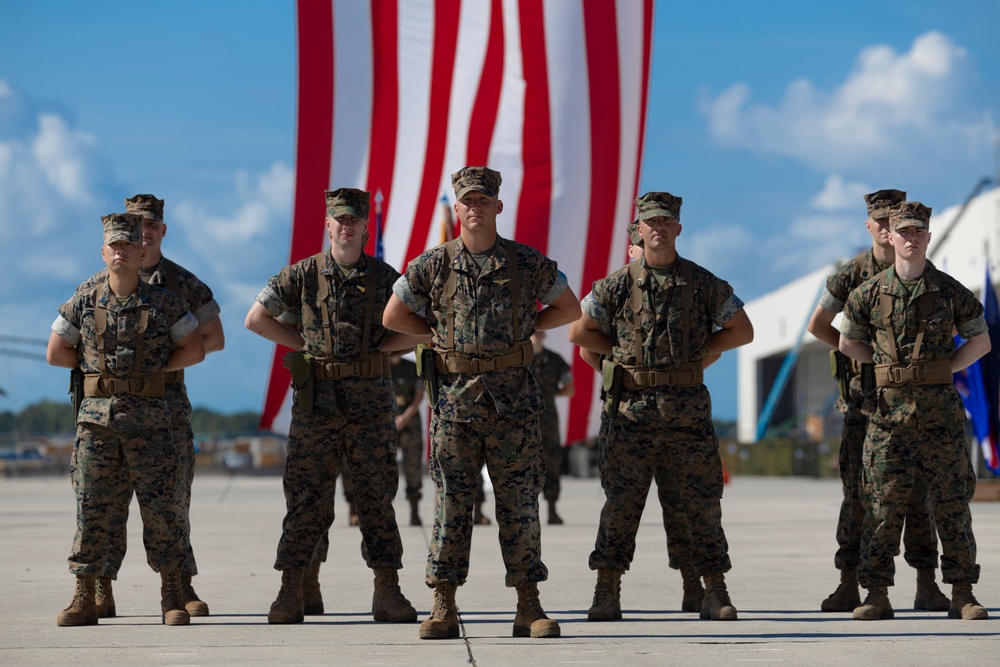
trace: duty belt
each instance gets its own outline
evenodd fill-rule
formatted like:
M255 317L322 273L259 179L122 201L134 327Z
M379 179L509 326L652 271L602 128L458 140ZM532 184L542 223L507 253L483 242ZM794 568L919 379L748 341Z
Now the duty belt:
M103 376L99 374L86 374L84 378L84 396L106 398L114 395L127 394L149 397L164 397L164 373L146 373L126 378L115 378Z
M164 382L169 384L172 383L180 383L184 382L184 369L168 372L164 372Z
M355 362L338 362L330 358L317 357L313 361L313 378L318 381L333 380L352 377L365 379L384 378L390 377L390 366L387 353L377 352L368 354L362 354Z
M479 374L504 370L516 367L525 367L531 365L533 358L533 348L530 341L519 341L514 344L511 352L501 356L485 358L472 358L448 351L435 353L435 369L438 373L451 374Z
M659 371L638 367L623 367L623 388L630 390L636 390L650 387L671 386L694 386L703 384L703 370L700 365L688 364L677 369L666 371Z
M893 387L909 385L951 384L953 380L950 360L936 360L934 361L912 363L907 366L896 364L880 364L875 366L876 387Z

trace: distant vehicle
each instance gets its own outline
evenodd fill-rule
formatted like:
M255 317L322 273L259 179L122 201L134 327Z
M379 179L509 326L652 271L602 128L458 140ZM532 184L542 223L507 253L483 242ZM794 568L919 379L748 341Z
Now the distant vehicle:
M227 452L223 458L223 464L227 469L236 470L240 470L252 467L252 457L250 454L241 452Z
M18 450L0 450L0 471L6 476L12 476L16 474L42 472L51 469L55 464L54 458L50 456L45 456L36 448L31 447Z

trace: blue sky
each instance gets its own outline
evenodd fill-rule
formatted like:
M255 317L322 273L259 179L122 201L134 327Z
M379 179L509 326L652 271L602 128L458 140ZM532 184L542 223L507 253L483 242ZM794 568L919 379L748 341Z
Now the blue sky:
M0 335L46 339L57 306L79 281L100 267L98 216L121 208L123 197L150 191L167 201L166 253L210 283L222 308L228 347L191 372L191 402L223 411L261 408L271 344L243 330L242 321L255 293L287 261L295 134L295 22L293 2L81 2L40 0L0 5ZM996 171L1000 94L999 4L990 0L809 2L777 0L762 3L708 1L658 3L642 190L667 190L685 198L679 251L729 280L746 301L865 245L863 193L885 187L897 187L938 210L960 203L979 179ZM0 354L0 409L19 409L42 398L63 399L67 373L35 361ZM708 372L717 417L736 418L735 353L729 353Z

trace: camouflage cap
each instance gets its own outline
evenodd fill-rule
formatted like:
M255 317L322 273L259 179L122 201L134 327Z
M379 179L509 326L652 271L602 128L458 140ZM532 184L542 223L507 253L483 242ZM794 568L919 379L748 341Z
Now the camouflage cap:
M158 199L153 194L138 194L130 198L126 198L124 201L127 213L137 214L143 217L161 222L163 221L164 204L164 200Z
M894 231L898 229L913 227L925 229L929 229L929 221L933 210L919 202L903 201L891 209L889 214L890 230Z
M325 192L326 200L326 211L328 216L332 217L351 216L361 219L368 219L370 204L370 194L366 191L354 188L341 188L336 190Z
M470 166L462 169L451 176L456 199L460 201L467 193L474 191L481 192L489 197L495 198L499 196L499 191L502 180L501 173L484 166Z
M638 220L644 220L660 216L679 220L682 203L682 199L666 192L649 192L634 200L638 211Z
M117 241L125 241L131 244L141 244L143 219L142 215L131 213L113 213L102 217L102 224L104 228L104 245L110 245Z
M637 246L643 246L644 243L638 228L638 219L628 223L627 228L627 232L629 236L631 244Z
M888 189L890 190L880 190L863 196L867 205L868 215L873 219L890 217L890 209L906 199L906 192L898 190Z

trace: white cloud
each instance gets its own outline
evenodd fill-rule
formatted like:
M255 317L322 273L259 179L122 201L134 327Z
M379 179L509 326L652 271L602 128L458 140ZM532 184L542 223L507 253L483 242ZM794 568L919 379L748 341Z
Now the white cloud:
M839 211L856 209L863 200L864 195L870 192L869 187L863 183L855 182L847 182L838 174L833 174L828 176L823 190L812 198L809 205L821 211Z
M92 135L70 128L64 119L53 114L43 113L38 117L39 133L32 139L31 154L45 175L49 185L64 198L70 202L80 204L90 204L92 200L92 181L94 177L94 158L97 141Z
M876 173L880 163L963 158L990 156L996 126L987 111L970 109L966 100L971 97L973 71L967 52L944 35L933 31L916 38L909 52L900 54L884 45L870 47L860 52L847 78L835 90L823 91L806 78L790 82L782 100L775 106L753 101L750 86L738 82L713 98L704 93L701 109L707 118L711 136L723 146L788 156L820 171Z

